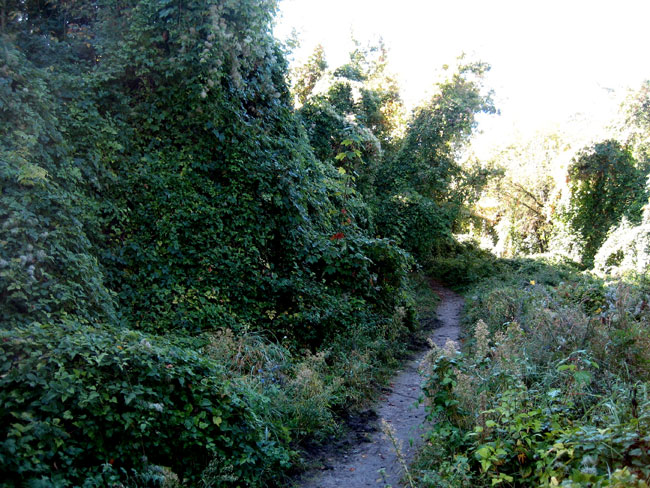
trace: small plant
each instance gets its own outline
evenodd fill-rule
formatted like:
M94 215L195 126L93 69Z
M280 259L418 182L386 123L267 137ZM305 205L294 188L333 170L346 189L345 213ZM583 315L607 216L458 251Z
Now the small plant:
M381 421L381 430L392 443L398 461L404 472L404 474L411 488L416 488L414 481L403 453L403 448L402 441L396 438L394 427L383 418Z

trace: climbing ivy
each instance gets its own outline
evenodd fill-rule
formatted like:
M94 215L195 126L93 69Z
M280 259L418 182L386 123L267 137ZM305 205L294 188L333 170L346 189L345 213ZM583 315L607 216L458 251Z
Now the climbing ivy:
M0 478L2 483L100 486L154 475L156 470L168 470L187 482L236 480L241 486L262 486L288 465L292 433L280 422L269 424L262 415L271 395L228 382L219 360L201 357L208 332L227 329L243 335L254 329L301 355L358 336L387 357L398 332L415 324L404 289L409 257L392 242L370 234L367 208L351 183L352 163L335 165L318 160L293 106L285 78L287 70L283 49L270 33L276 1L244 0L209 1L141 0L96 2L13 2L3 2L0 56L0 370Z

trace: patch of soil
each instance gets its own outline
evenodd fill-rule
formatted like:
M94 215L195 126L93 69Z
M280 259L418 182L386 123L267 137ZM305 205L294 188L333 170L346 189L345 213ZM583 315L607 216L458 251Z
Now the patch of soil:
M418 369L426 354L423 350L397 373L373 410L350 416L346 421L350 434L311 453L321 460L321 467L304 474L293 486L304 488L314 488L399 487L403 475L402 462L397 456L393 441L385 435L380 426L382 421L389 425L394 433L393 437L401 447L403 462L410 463L422 441L426 416L423 405L416 403L421 394L422 378ZM448 340L458 341L460 316L463 306L463 298L435 281L431 281L431 286L441 299L437 309L437 319L430 320L429 324L438 326L429 337L440 347Z
M313 467L311 471L315 472L323 470L333 469L335 461L347 454L356 446L370 441L372 434L377 432L379 416L374 408L361 411L342 414L339 420L344 432L344 435L332 435L327 443L307 442L301 445L305 465Z

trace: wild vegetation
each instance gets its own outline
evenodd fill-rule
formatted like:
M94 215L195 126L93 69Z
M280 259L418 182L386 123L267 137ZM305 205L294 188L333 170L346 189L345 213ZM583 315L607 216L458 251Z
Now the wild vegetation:
M348 184L330 163L316 160L290 103L282 51L269 32L273 2L144 2L121 4L10 2L3 7L2 123L2 340L0 477L4 485L102 486L120 481L136 486L175 477L183 483L258 485L276 479L294 457L295 444L308 435L320 435L334 428L334 412L361 397L401 348L402 336L415 325L406 290L407 254L385 239L372 237L362 223L364 203L346 190Z
M195 0L61 1L3 0L0 13L0 486L242 486L280 486L298 465L304 444L323 442L342 429L341 414L366 404L402 358L420 327L415 302L426 316L434 306L422 272L468 290L468 342L462 353L435 352L427 385L431 417L439 420L429 437L445 450L423 452L416 477L423 485L599 483L603 486L643 486L647 480L648 282L648 84L629 101L620 139L600 142L576 154L567 169L567 188L545 175L550 156L564 147L558 137L547 139L541 156L533 144L490 163L461 157L476 127L477 114L497 111L483 83L488 64L461 58L430 99L408 115L388 66L386 46L356 44L346 65L330 68L320 47L305 65L289 70L284 46L271 35L275 0ZM511 258L533 253L564 254L565 263L503 260L471 241L457 239L460 233L494 244L492 250ZM523 181L520 174L532 159L540 169Z
M401 106L396 88L384 71L384 61L359 47L347 65L337 69L323 97L304 92L302 108L293 109L283 48L269 33L276 2L144 2L3 2L1 13L2 220L0 242L0 290L2 326L0 390L0 477L4 486L102 486L120 483L139 487L176 482L186 485L249 486L276 484L296 459L300 443L336 432L339 413L367 401L374 386L396 362L417 327L407 276L413 258L396 243L393 230L379 231L377 204L394 198L378 191L374 176L393 164ZM471 92L473 85L460 76L454 83Z
M650 344L647 337L650 320L650 294L647 221L650 208L646 143L648 134L640 109L648 96L645 85L624 108L628 115L621 138L602 141L575 152L564 167L567 185L551 177L550 168L559 166L568 148L560 137L544 137L526 146L510 147L500 155L502 180L489 185L474 210L481 218L471 231L492 249L511 259L499 259L475 250L471 260L482 264L485 274L457 279L466 292L465 341L461 348L453 344L434 349L428 359L425 395L430 420L434 423L426 437L428 441L411 473L420 486L579 486L646 487L650 481L650 400L648 393L650 374Z
M452 347L434 350L429 359L429 374L425 389L430 416L437 421L428 435L429 444L422 453L416 470L422 486L648 486L650 399L648 395L648 375L650 371L650 346L648 339L650 287L647 281L628 282L606 281L562 263L518 260L504 265L497 278L484 280L467 291L467 339L461 352Z

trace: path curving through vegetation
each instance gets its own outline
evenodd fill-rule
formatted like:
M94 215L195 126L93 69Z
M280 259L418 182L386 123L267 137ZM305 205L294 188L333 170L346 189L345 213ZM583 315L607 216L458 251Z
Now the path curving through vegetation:
M380 425L387 424L394 433L394 437L402 446L402 452L405 463L411 462L421 442L422 430L426 415L423 405L415 405L421 393L422 378L419 372L419 367L426 354L426 350L409 362L402 369L393 379L387 394L381 397L381 403L376 407L378 416L378 428L348 452L339 454L323 471L306 475L299 487L304 488L324 488L399 487L404 473L394 447L393 442L384 432ZM435 281L431 281L431 286L441 300L437 308L438 326L430 337L435 344L442 347L449 340L458 341L460 316L463 306L463 298Z

